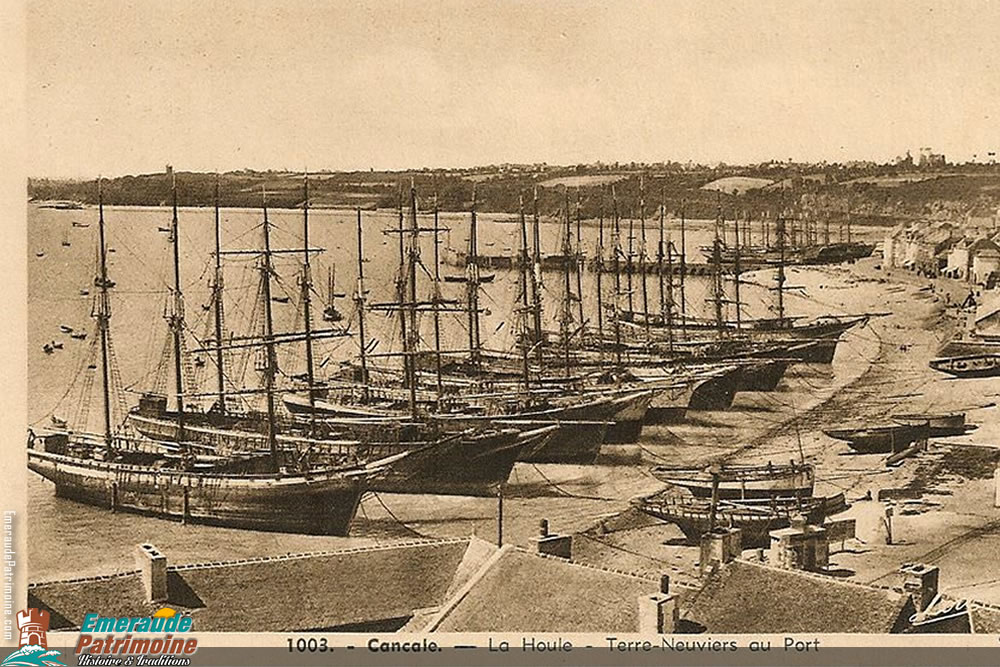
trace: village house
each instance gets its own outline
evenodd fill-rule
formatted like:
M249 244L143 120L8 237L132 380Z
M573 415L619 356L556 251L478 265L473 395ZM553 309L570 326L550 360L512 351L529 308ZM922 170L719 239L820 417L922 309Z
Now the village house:
M968 280L972 266L970 251L974 239L968 237L964 237L955 243L948 252L946 266L943 274L947 277L960 280Z
M987 289L994 288L1000 275L1000 246L992 239L983 237L977 240L970 246L969 251L971 262L970 281Z
M921 273L930 277L937 277L947 264L947 252L958 240L955 233L956 227L949 223L940 223L928 231L915 237L915 251L912 258L914 262L914 269Z
M416 541L383 546L185 565L168 565L166 555L151 545L137 545L135 569L104 576L30 584L28 605L51 613L51 631L78 630L85 614L98 610L104 616L146 616L166 605L193 617L193 631L251 631L266 627L271 631L436 632L783 633L973 632L1000 628L1000 610L977 604L962 606L937 595L937 568L915 564L903 569L899 587L878 587L849 582L826 574L829 533L825 528L800 526L774 532L769 557L743 558L738 528L706 535L701 552L701 578L686 582L610 570L573 560L573 536L549 533L545 524L533 547L497 546L474 537ZM942 624L934 610L950 604L957 610Z
M896 268L901 266L903 261L905 250L905 242L906 226L903 224L899 224L886 233L883 242L883 266L887 268Z

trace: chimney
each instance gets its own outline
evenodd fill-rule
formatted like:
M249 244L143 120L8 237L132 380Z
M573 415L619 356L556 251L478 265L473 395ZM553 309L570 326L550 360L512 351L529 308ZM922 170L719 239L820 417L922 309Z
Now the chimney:
M535 540L537 547L537 552L542 555L549 555L567 559L571 559L571 553L572 537L569 535L562 535L549 532L549 525L547 519L541 519L539 526L539 536Z
M903 564L899 571L904 575L903 591L912 596L918 612L923 611L934 601L938 594L939 568L918 563L914 564Z
M670 576L665 574L661 576L659 593L652 595L643 595L638 597L638 632L642 634L671 634L675 632L679 617L679 610L677 602L677 595L670 593Z
M730 562L742 554L742 534L739 528L717 528L702 535L699 566L702 574L717 564L722 565Z
M146 543L137 545L135 555L136 565L140 572L146 595L147 602L159 602L167 600L167 557L152 544Z
M802 518L793 517L788 528L770 531L770 552L768 560L777 566L786 569L797 569L813 571L824 569L829 565L829 535L827 529L820 526L807 524Z

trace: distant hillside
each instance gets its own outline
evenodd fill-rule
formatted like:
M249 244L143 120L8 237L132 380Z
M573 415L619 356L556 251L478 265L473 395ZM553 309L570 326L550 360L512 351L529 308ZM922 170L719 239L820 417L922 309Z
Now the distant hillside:
M435 196L442 211L466 211L471 207L474 187L479 211L517 213L520 195L530 215L533 193L537 188L540 210L545 217L558 214L568 197L573 208L579 196L583 217L612 216L612 185L621 217L637 216L642 180L645 216L655 216L661 201L669 213L702 219L715 217L720 206L725 217L775 215L782 209L800 214L843 217L849 208L855 221L881 225L943 211L957 218L969 211L995 210L1000 204L1000 170L995 166L952 167L936 172L906 172L891 166L792 165L781 162L750 166L693 167L685 165L604 165L588 166L508 165L459 170L420 170L397 172L323 172L309 175L311 205L315 207L392 208L398 204L400 189L415 183L422 211L431 209ZM302 173L242 170L219 175L220 202L223 207L260 207L262 190L266 190L269 206L280 208L300 207L303 200ZM170 177L164 173L108 178L104 183L104 202L114 205L167 205L170 200ZM97 200L96 181L29 179L28 194L34 200L76 200L92 204ZM214 200L216 175L177 171L178 200L182 206L211 206Z

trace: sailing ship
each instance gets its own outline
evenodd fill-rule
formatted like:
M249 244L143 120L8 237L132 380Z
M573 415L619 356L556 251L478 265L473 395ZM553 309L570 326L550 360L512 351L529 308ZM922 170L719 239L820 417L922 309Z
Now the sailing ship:
M227 455L254 453L264 445L290 451L315 462L343 456L357 460L411 453L415 455L399 462L372 482L371 490L412 493L495 495L497 485L505 482L520 452L539 448L559 431L559 427L550 423L520 427L472 424L446 430L415 416L402 419L375 419L372 413L333 420L324 415L321 398L328 389L316 380L313 345L319 339L350 336L345 328L313 329L311 314L311 255L319 250L309 245L308 182L306 178L303 211L303 249L272 249L266 201L263 210L263 250L223 250L216 203L216 262L212 301L215 326L213 344L195 350L200 353L214 353L217 370L215 404L207 411L200 411L195 403L185 404L180 382L182 349L176 322L170 321L177 341L174 346L177 409L168 410L165 396L146 395L128 415L129 423L146 436L169 443L189 439L207 453ZM257 254L261 267L260 307L263 311L264 333L259 336L233 336L223 332L223 256L230 254ZM302 273L299 281L304 325L302 332L275 334L270 304L275 300L269 287L274 274L271 256L278 252L302 254ZM306 356L305 395L301 419L280 416L276 399L277 345L303 342ZM229 390L225 379L225 349L265 348L264 390L245 389ZM233 409L232 399L263 392L267 411L252 408ZM363 307L358 309L363 367L365 351ZM359 304L363 304L363 262L359 262ZM361 210L356 211L360 257ZM177 255L177 234L172 235L175 259ZM180 289L179 278L175 277L175 291Z
M344 462L310 468L278 449L273 428L269 429L270 451L255 457L200 459L181 439L179 456L157 451L156 441L128 438L115 432L111 416L112 369L110 280L107 271L103 201L99 184L99 263L95 284L101 288L95 299L93 315L98 325L104 433L98 434L62 429L37 434L28 429L28 468L54 484L57 496L114 511L138 512L157 517L263 530L341 535L348 532L369 478L382 470L386 462ZM172 318L175 346L179 351L183 307L180 294L178 261L175 253L175 295ZM173 189L173 231L177 236L176 182ZM178 397L183 396L178 373Z

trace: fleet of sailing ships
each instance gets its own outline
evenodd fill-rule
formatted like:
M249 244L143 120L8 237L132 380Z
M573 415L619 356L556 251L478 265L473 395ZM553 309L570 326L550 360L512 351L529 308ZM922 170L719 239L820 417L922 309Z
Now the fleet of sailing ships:
M629 219L626 239L614 189L608 221L601 205L596 252L590 265L596 276L597 323L585 319L581 276L586 265L578 202L575 234L568 197L563 205L561 250L557 261L541 254L537 192L529 225L522 198L519 216L519 251L509 264L518 278L515 350L487 350L480 339L480 284L491 281L480 258L474 191L462 300L442 297L439 249L441 228L436 204L431 226L421 226L416 189L410 185L407 215L401 196L397 227L387 231L397 241L399 264L393 302L370 303L366 286L361 210L356 211L356 333L342 326L332 271L320 329L313 322L309 204L308 179L303 183L302 248L273 249L265 195L259 248L223 249L216 184L214 275L211 285L214 337L194 352L211 355L217 373L213 404L207 411L195 407L196 390L185 386L184 304L181 285L176 183L169 236L172 245L173 287L167 321L172 342L173 407L164 394L145 394L120 425L111 419L114 351L111 345L111 280L108 275L103 198L98 196L98 261L93 308L102 392L103 432L73 431L64 421L29 432L29 468L55 484L57 495L104 508L237 527L292 532L346 534L365 491L494 496L518 461L591 464L605 444L637 441L644 424L681 421L688 410L727 408L738 391L773 391L789 365L800 362L831 363L840 335L869 316L830 316L809 321L785 315L785 264L791 262L851 259L869 254L872 247L848 242L826 248L789 246L785 219L775 220L773 243L751 246L748 229L736 222L736 243L726 247L720 215L709 257L715 320L692 318L685 310L686 259L682 217L680 252L664 235L665 207L661 205L655 255L648 254L645 202L640 200L638 253L633 247L635 221ZM814 471L805 462L787 465L729 466L711 471L659 467L652 472L663 481L691 492L695 500L647 501L642 510L680 524L686 533L711 529L720 520L774 528L795 512L822 516L842 509L843 498L813 498ZM252 256L259 274L258 305L263 330L241 337L225 330L223 257ZM750 266L776 269L777 318L730 321L724 316L725 282L732 275L738 305L741 272ZM272 310L275 255L300 256L302 331L276 333ZM313 346L317 340L357 335L359 354L339 377L317 378ZM236 349L260 351L261 387L233 389L227 380L226 353ZM382 312L398 318L402 351L375 355L367 338L366 313ZM541 276L547 267L563 273L555 331L544 328ZM291 388L279 386L278 346L303 346L306 370ZM441 318L447 314L464 315L469 345L463 350L441 350ZM432 315L434 347L421 345L420 316ZM432 236L433 266L426 266L421 256L421 237ZM930 424L919 415L898 426L925 430ZM264 408L242 406L247 395L263 396ZM611 257L605 257L606 233L610 234Z

